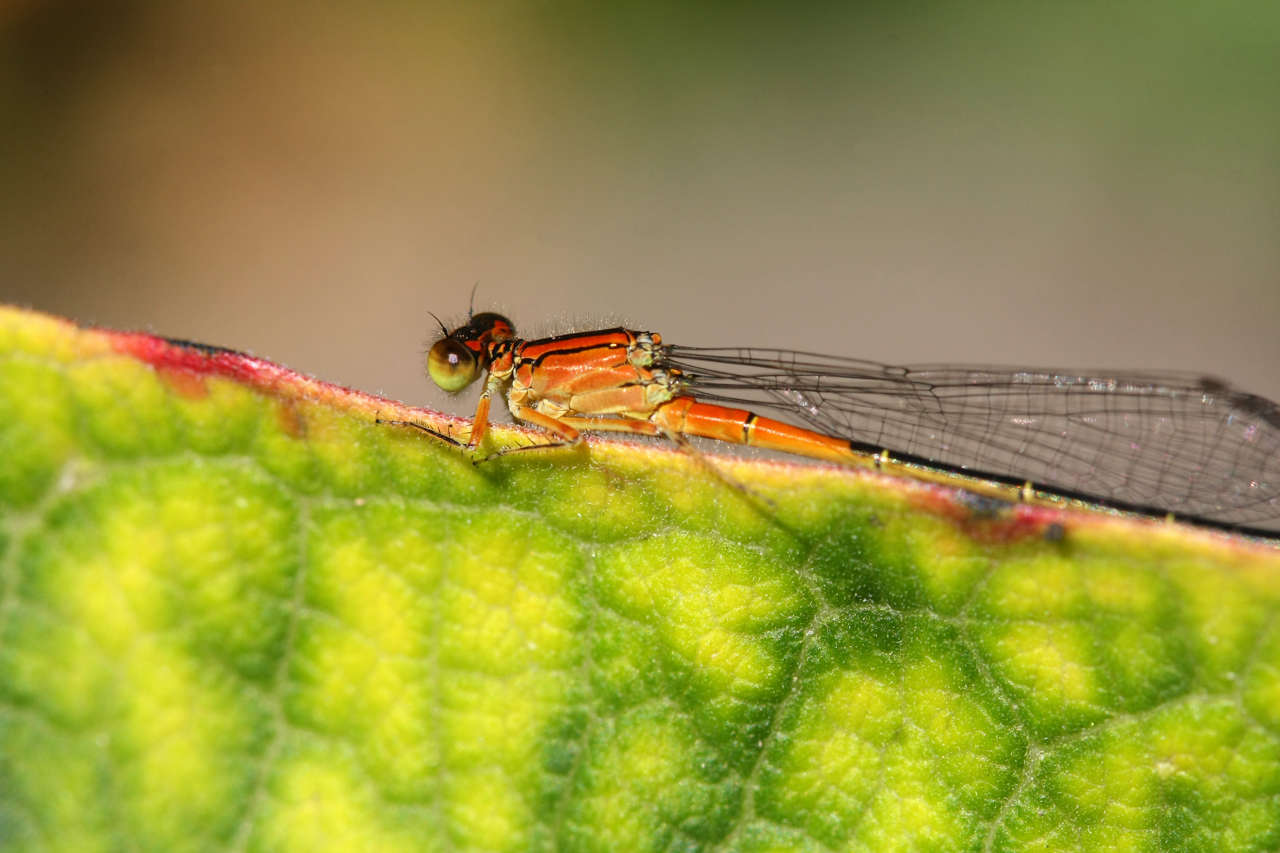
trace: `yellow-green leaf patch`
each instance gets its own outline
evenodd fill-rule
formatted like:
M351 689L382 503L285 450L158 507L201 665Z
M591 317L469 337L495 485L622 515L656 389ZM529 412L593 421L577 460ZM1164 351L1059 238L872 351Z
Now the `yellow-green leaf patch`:
M972 501L956 491L831 466L684 456L660 446L593 441L585 447L522 452L476 466L464 453L419 431L375 423L378 418L415 419L444 431L466 429L443 416L329 385L239 353L143 335L84 329L34 313L1 309L0 330L0 846L7 850L656 850L1271 850L1280 845L1280 560L1277 545L1157 520ZM486 450L536 440L528 433L497 427Z

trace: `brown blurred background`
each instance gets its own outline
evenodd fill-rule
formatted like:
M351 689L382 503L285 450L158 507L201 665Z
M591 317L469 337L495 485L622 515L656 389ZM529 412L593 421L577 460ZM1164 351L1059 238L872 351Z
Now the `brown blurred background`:
M429 390L420 362L437 314L459 317L478 282L477 308L501 308L528 332L551 332L571 321L624 321L682 343L787 345L891 361L978 361L1202 369L1280 399L1280 6L1274 0L1034 3L928 0L870 3L568 2L459 4L11 0L0 7L0 298L91 322L243 348L329 380L466 413L472 405Z

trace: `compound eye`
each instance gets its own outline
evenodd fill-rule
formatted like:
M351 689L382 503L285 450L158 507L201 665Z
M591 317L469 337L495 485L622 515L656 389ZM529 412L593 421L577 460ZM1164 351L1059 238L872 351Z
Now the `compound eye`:
M429 376L443 390L451 393L461 391L474 381L480 373L478 359L466 345L453 338L444 338L435 343L429 351L427 359L427 368Z

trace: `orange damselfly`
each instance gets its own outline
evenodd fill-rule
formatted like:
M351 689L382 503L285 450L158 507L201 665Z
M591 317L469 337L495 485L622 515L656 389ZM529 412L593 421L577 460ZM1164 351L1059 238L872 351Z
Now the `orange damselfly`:
M1051 502L1081 500L1149 514L1167 515L1266 536L1280 536L1280 406L1214 379L1172 372L1090 371L947 365L891 366L865 360L770 348L699 348L665 344L659 334L616 328L522 341L509 319L484 311L451 331L441 324L442 337L429 349L429 376L446 392L458 392L487 375L466 442L414 422L390 422L415 427L459 447L476 449L487 431L491 397L503 395L514 418L545 430L552 439L535 447L578 443L583 431L606 431L667 437L686 447L692 435L945 482L999 498Z

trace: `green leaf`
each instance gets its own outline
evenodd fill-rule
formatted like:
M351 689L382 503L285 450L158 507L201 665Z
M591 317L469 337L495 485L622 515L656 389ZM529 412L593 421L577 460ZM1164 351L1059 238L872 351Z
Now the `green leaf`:
M1276 546L1159 521L975 501L956 491L831 466L717 459L713 463L764 501L744 495L694 461L662 447L593 441L586 449L517 454L480 466L421 432L375 424L375 417L409 417L447 431L462 424L306 378L255 358L138 335L80 329L40 314L0 310L0 845L11 850L389 850L1274 849L1280 842L1280 560ZM527 442L527 433L505 429L497 442Z

